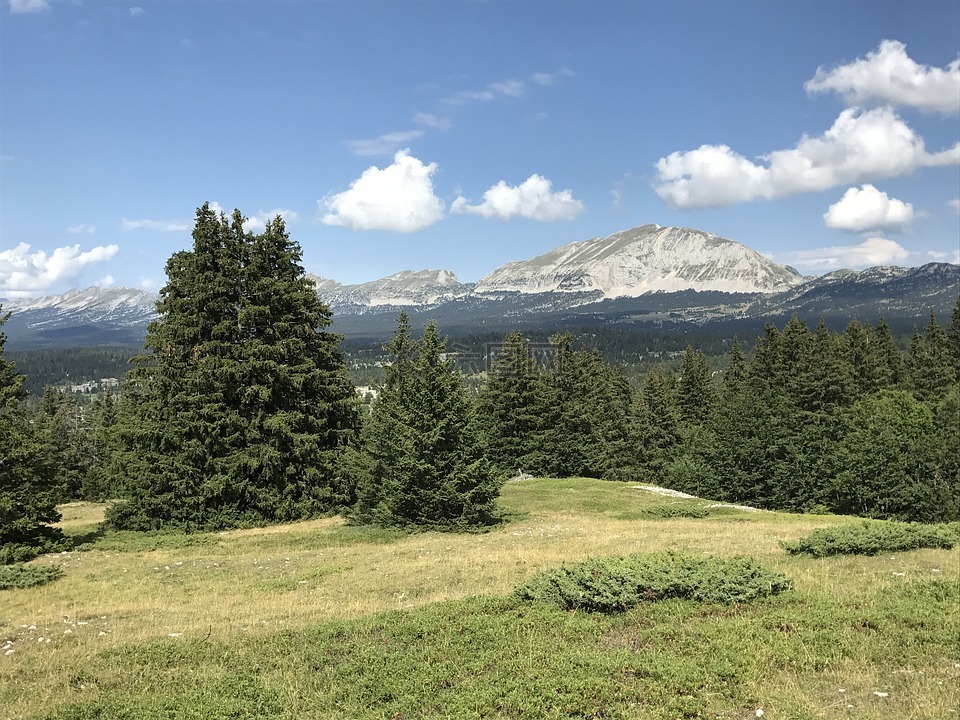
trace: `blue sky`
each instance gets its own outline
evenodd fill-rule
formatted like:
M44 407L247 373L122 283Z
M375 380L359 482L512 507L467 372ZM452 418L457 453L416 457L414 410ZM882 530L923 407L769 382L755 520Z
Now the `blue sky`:
M960 262L960 9L955 0L807 2L713 0L629 2L414 0L410 2L255 0L0 0L0 297L36 296L96 284L159 289L165 260L189 245L193 213L205 200L245 213L253 230L271 213L282 212L308 271L344 282L366 282L404 269L448 269L473 282L504 262L531 257L561 245L648 223L694 227L728 237L809 274L881 264L918 265L935 260Z

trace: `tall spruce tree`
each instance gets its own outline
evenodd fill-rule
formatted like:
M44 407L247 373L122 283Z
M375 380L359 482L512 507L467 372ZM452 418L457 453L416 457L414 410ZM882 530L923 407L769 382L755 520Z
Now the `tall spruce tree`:
M682 421L688 426L700 425L706 420L714 400L714 390L712 378L706 357L702 351L693 349L692 346L687 346L683 358L677 390L678 407Z
M556 457L551 444L552 432L558 421L558 409L554 389L545 373L535 363L528 341L518 332L510 332L504 338L499 356L493 361L489 379L480 391L479 408L488 447L488 456L498 469L507 473L525 472L536 475L556 474Z
M150 529L172 526L188 530L213 529L301 519L332 509L337 503L333 468L336 457L358 423L357 402L337 347L342 338L326 331L331 322L330 310L319 301L300 265L300 250L277 217L260 236L246 233L239 211L229 221L206 204L197 210L193 250L175 253L167 263L167 281L157 305L159 317L148 329L145 355L127 381L118 437L121 445L111 465L118 476L111 483L126 490L128 498L108 512L108 521L119 528Z
M419 342L410 337L408 316L400 314L397 331L388 347L392 357L385 383L364 426L357 460L354 464L357 502L353 512L355 519L383 525L458 531L489 525L497 519L496 502L502 481L487 459L472 402L452 360L445 358L445 344L434 323L428 323Z
M60 549L63 539L60 530L50 526L61 518L56 506L58 489L52 466L44 458L41 435L30 422L22 402L24 395L22 388L25 378L17 372L14 363L4 358L6 335L0 330L0 565L27 560L41 553ZM0 307L0 328L10 316Z

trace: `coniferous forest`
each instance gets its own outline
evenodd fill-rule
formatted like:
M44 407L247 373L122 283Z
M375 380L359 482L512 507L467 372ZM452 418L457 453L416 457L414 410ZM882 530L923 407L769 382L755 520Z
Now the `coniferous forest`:
M205 205L197 210L192 249L173 254L143 353L116 392L108 390L82 409L71 394L48 389L34 407L24 403L24 378L0 352L0 563L16 562L59 547L56 504L72 499L113 500L106 521L113 529L202 531L246 527L340 513L357 523L460 531L498 523L496 499L503 481L514 476L587 477L655 484L723 502L798 512L823 511L877 518L930 522L960 520L960 299L946 323L932 315L902 352L883 320L875 326L854 321L840 333L796 316L782 327L768 325L747 355L736 340L719 365L698 348L687 347L679 367L653 366L638 380L565 334L552 337L546 362L521 333L509 333L487 371L467 383L447 352L440 330L432 323L416 338L403 314L386 349L390 360L376 401L365 411L347 373L340 336L329 331L331 315L304 274L300 249L277 217L259 235L246 232L238 210L229 218Z

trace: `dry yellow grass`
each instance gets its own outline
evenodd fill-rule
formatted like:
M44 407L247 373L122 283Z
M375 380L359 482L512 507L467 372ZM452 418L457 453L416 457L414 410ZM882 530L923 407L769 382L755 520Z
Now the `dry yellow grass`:
M812 560L786 556L778 541L797 538L816 528L850 519L727 511L730 515L693 520L640 520L628 515L652 504L670 502L624 484L564 481L551 494L567 501L536 507L535 482L507 484L504 505L527 516L486 534L462 535L423 533L388 542L341 544L342 520L328 519L260 529L220 533L204 544L144 551L88 550L44 557L34 562L61 566L67 575L51 585L0 594L0 643L14 652L0 651L0 716L13 718L56 706L87 659L109 647L173 635L193 638L241 636L303 627L327 620L353 617L481 594L504 594L538 569L592 556L687 547L720 556L749 555L790 575L800 591L842 592L855 596L857 587L900 582L921 576L960 579L959 551L920 551L898 558ZM102 516L103 506L77 502L63 507L63 526L74 531L93 526ZM605 497L597 510L576 510L579 494Z

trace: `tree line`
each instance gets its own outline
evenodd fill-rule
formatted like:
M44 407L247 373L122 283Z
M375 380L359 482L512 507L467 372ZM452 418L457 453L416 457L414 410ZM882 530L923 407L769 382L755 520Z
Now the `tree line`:
M23 403L23 377L5 357L0 332L0 562L16 561L58 546L56 503L69 499L113 499L105 522L114 529L202 531L298 520L338 511L357 522L452 530L479 528L497 522L496 498L505 479L514 475L579 476L650 482L723 501L796 511L826 511L911 520L938 521L960 519L960 386L960 298L946 329L932 315L925 328L916 330L907 353L898 348L886 324L851 323L841 334L794 318L780 328L769 324L748 359L736 341L720 369L712 368L702 350L687 346L678 372L657 366L636 383L594 349L578 348L568 333L555 336L539 356L521 333L509 333L477 393L466 384L434 323L415 338L404 314L386 350L383 386L369 413L364 411L346 371L340 335L330 332L331 312L318 298L300 263L301 251L277 217L259 235L246 232L238 210L229 218L205 205L197 210L192 249L173 254L144 349L117 394L106 392L83 414L71 395L48 390L33 413Z

